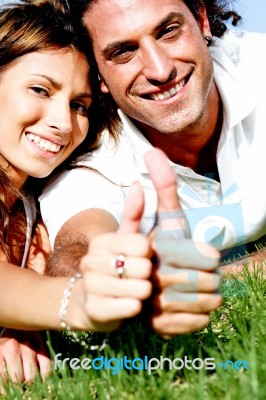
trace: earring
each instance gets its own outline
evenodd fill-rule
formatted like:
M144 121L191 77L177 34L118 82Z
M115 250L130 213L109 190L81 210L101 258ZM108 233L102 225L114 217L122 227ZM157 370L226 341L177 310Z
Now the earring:
M213 40L211 36L205 36L204 38L207 44L207 48L208 47L213 43Z
M101 81L101 77L100 74L97 74L97 78L99 82Z

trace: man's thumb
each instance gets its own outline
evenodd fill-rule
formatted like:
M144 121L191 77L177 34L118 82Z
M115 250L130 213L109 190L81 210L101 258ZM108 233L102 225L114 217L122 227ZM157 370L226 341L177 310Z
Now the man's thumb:
M122 220L120 225L119 232L132 233L136 233L140 231L140 224L144 209L144 195L143 190L139 182L134 182L131 187L126 201L125 209Z
M169 236L179 238L186 237L190 237L190 232L188 224L178 198L177 189L177 181L175 172L171 167L165 154L161 149L154 148L145 154L144 159L152 181L157 193L158 202L157 211L157 227L159 228L160 236L167 238ZM156 234L158 235L158 228Z

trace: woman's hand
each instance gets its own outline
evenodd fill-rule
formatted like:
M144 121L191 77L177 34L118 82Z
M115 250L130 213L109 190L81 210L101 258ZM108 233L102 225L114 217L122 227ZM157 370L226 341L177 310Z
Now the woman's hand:
M34 378L38 372L43 379L48 376L51 371L51 361L47 347L46 347L44 335L40 332L26 331L19 331L11 329L4 329L0 338L0 373L2 381L25 382L29 383L33 381ZM4 389L0 381L0 393L4 393Z
M109 331L118 327L124 319L131 318L139 314L142 309L142 301L148 298L152 292L152 285L150 279L152 271L152 264L151 259L152 251L150 242L148 238L138 232L144 204L143 192L139 184L135 183L132 187L128 198L122 223L117 232L110 233L99 235L91 239L88 254L81 259L80 268L83 275L84 300L87 322L84 323L92 330L99 331ZM117 269L115 266L117 260L122 254L125 258L123 264L124 272L121 280Z

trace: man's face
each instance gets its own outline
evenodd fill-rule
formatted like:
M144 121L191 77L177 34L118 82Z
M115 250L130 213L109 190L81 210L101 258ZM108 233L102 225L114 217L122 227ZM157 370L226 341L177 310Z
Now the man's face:
M101 88L104 93L110 92L117 104L124 112L137 121L142 128L166 133L175 134L200 125L203 118L213 85L213 67L211 58L204 39L204 35L210 35L209 23L203 8L197 22L183 0L100 0L85 13L84 20L92 38L95 55L103 81Z

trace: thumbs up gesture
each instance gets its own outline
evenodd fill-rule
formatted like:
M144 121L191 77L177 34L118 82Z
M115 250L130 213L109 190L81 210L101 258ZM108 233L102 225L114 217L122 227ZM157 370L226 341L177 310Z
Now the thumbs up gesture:
M217 250L207 245L194 242L190 237L189 227L179 202L177 194L176 176L170 166L167 158L161 150L154 149L146 154L145 161L158 196L157 220L153 230L148 237L140 233L140 224L144 208L144 193L139 183L133 183L126 204L123 217L120 226L116 232L107 233L93 237L90 242L89 251L81 260L80 268L83 273L84 295L85 307L81 307L85 314L85 326L91 330L102 331L112 330L119 326L124 319L134 317L141 312L144 300L150 299L152 306L148 311L148 318L155 331L163 336L168 337L197 330L207 324L209 320L209 313L221 304L221 296L215 293L219 287L219 275L215 272L219 262L219 254ZM102 218L108 219L110 215L102 210ZM158 262L154 265L150 262L155 258Z
M170 166L167 158L161 150L154 149L146 153L145 160L151 179L157 192L158 202L156 224L150 235L153 247L157 257L157 267L153 272L152 279L155 290L151 320L152 327L162 335L167 337L196 330L209 323L209 312L221 305L221 296L217 294L220 283L219 274L215 271L219 264L219 252L214 248L202 243L196 243L192 240L188 224L179 202L177 192L176 175Z

